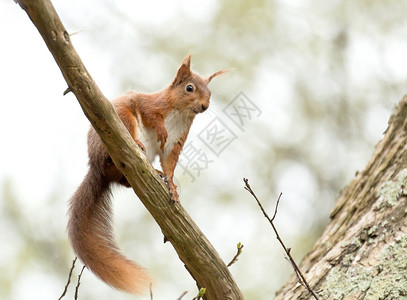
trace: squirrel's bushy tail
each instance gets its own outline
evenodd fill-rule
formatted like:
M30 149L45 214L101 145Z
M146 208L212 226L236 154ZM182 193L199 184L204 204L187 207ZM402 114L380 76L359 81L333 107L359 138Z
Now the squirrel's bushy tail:
M68 233L73 249L77 255L90 270L108 284L115 288L129 293L140 294L144 292L148 289L151 282L150 277L144 269L128 259L121 254L113 236L111 218L110 192L109 185L103 177L101 172L90 167L89 171L82 183L70 200L69 218L68 225Z

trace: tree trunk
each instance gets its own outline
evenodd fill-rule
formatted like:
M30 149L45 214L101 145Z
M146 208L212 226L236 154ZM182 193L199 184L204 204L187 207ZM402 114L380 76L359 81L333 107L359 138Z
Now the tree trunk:
M364 171L357 173L355 178L341 193L334 208L331 213L331 221L309 254L303 259L300 268L313 289L318 294L320 299L407 299L407 166L407 96L405 96L398 105L390 119L384 137L376 146L374 154ZM276 299L314 299L303 287L298 284L294 274L277 295Z
M57 63L70 89L76 96L84 112L101 138L116 166L124 174L139 198L157 222L166 238L173 246L182 262L195 280L199 288L207 288L204 298L209 300L227 299L236 300L243 299L241 293L228 269L216 251L180 204L175 204L170 201L169 192L164 183L130 135L116 113L112 105L103 95L93 80L73 47L69 35L62 24L50 0L15 0L26 12L40 33Z

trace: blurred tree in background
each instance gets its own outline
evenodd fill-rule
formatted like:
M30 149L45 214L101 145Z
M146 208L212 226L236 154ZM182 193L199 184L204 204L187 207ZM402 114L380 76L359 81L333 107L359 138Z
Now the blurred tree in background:
M329 212L339 191L367 161L386 126L392 107L406 91L407 69L407 23L404 13L407 9L407 1L272 1L266 0L246 1L149 1L68 1L54 0L54 4L68 31L84 30L71 37L86 66L104 93L112 99L130 89L146 92L159 90L171 82L180 61L185 54L192 53L192 69L206 75L223 68L233 68L231 72L213 82L211 111L199 117L188 139L206 152L212 161L193 181L178 166L177 175L181 189L181 201L227 262L234 254L236 242L245 244L244 253L231 270L247 299L270 299L292 271L254 202L243 190L242 177L247 177L271 210L280 191L283 195L276 222L281 234L297 259L301 259L310 248L328 221ZM79 174L85 174L86 147L84 141L87 125L80 110L72 111L69 124L51 124L66 137L81 135L83 139L70 143L61 138L65 152L56 183L37 181L48 189L46 200L26 206L25 199L16 192L26 187L14 184L6 169L2 174L1 202L2 246L0 298L8 299L29 299L37 289L50 290L41 299L56 299L62 291L73 256L68 244L65 231L66 202L82 179L77 173L72 180L70 168L83 168ZM126 254L150 269L158 281L155 293L156 299L176 299L185 289L194 294L194 284L171 248L162 244L162 236L151 218L130 192L118 191L115 195L117 233ZM215 116L227 123L237 138L218 156L212 154L199 140L199 134ZM242 129L228 122L223 110L242 91L262 112ZM82 299L90 298L107 299L128 297L106 287L89 273L84 275L81 290ZM11 2L2 1L0 14L22 15L22 11ZM8 49L13 49L13 39L0 48L3 63ZM54 110L68 101L78 107L73 98L64 97L60 102L54 99ZM38 78L31 78L42 89L53 89ZM5 18L4 30L14 31ZM20 97L17 91L8 101L17 101ZM38 286L52 280L52 288ZM23 65L21 69L28 73L31 65ZM50 157L44 163L59 164ZM57 68L52 71L47 76L56 77ZM9 81L12 77L6 77L7 68L0 72ZM18 23L30 21L23 16ZM62 93L64 87L58 87L57 93ZM44 47L37 51L46 52Z

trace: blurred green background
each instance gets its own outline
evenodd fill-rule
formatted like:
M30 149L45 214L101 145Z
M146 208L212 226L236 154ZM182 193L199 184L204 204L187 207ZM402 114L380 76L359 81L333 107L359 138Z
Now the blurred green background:
M247 177L266 208L272 213L279 192L283 193L276 221L277 228L298 262L307 253L329 220L329 213L339 192L367 162L386 127L392 109L407 90L407 1L323 1L319 0L299 1L256 0L252 1L171 1L53 0L54 4L68 32L73 33L72 40L89 71L107 97L113 99L130 89L145 92L159 91L171 82L182 59L187 53L192 53L192 70L206 76L220 69L231 68L231 72L211 82L212 96L210 111L197 117L188 139L209 161L201 171L189 165L188 173L178 166L176 173L181 195L181 202L227 262L235 255L237 242L244 243L243 255L230 269L247 299L271 299L292 271L268 224L252 198L243 188L242 177ZM1 135L0 170L0 299L57 299L63 291L71 263L74 257L65 233L67 201L80 183L87 170L86 134L89 124L73 95L61 96L67 86L40 36L24 12L11 0L0 0L0 89L1 93L0 128ZM114 191L114 204L116 233L125 254L150 270L155 279L154 299L177 299L185 290L190 292L182 299L191 299L197 292L194 283L170 244L163 244L161 231L132 192L121 188ZM80 289L80 299L128 299L132 297L111 289L85 270ZM214 119L220 120L232 134L233 140L216 156L202 140L203 134ZM225 114L224 110L242 91L257 109L240 128ZM81 265L78 262L70 289L65 299L71 299Z

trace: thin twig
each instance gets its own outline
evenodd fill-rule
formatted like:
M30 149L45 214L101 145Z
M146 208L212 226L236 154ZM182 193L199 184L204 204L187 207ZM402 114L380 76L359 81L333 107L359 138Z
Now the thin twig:
M278 209L278 207L282 194L281 192L277 200L274 213L272 219L271 217L271 222L273 222L276 216Z
M150 300L153 300L153 294L152 287L152 283L150 283L150 288L149 286L150 292Z
M232 259L227 265L227 267L229 267L233 264L238 260L238 258L242 252L242 248L245 246L239 242L237 245L237 252L236 254Z
M185 291L175 300L180 300L189 292Z
M61 296L57 299L60 300L65 296L68 289L68 287L71 281L71 278L73 270L74 269L77 258L76 256L74 260L73 260L71 268L69 272L68 279L63 292Z
M260 208L264 215L271 225L276 235L277 240L279 241L285 252L297 276L298 282L308 290L312 294L315 299L319 299L315 292L311 288L300 270L298 266L291 255L291 248L287 248L281 238L273 222L276 215L278 206L282 194L281 192L276 204L274 213L273 218L270 218L263 207L261 203L251 188L249 184L248 179L242 178L245 184L245 188L255 199Z
M297 280L300 284L304 286L303 282L296 268L295 267L295 266L291 260L287 257L285 257L285 258L291 265L294 270L294 272L296 276Z
M78 299L78 295L80 283L80 280L83 272L86 266L83 266L81 271L79 275L78 274L78 279L77 284L75 290L75 294L74 299L76 300Z

